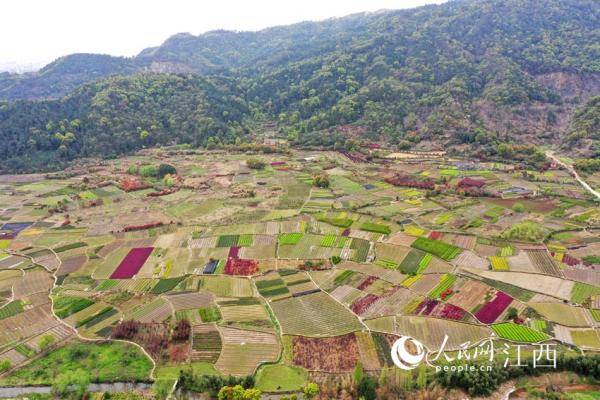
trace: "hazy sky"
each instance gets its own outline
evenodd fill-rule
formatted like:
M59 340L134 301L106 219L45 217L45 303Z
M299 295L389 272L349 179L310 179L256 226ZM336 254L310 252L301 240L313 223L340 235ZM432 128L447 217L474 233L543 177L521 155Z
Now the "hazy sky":
M278 0L52 0L1 0L0 5L1 18L0 23L0 64L15 63L22 64L48 62L60 56L77 52L89 52L128 56L135 55L144 48L161 44L170 35L180 32L189 32L195 35L214 29L245 30L258 30L269 26L287 24L307 20L319 20L364 11L387 9L409 8L425 4L442 3L444 0L298 0L294 1Z

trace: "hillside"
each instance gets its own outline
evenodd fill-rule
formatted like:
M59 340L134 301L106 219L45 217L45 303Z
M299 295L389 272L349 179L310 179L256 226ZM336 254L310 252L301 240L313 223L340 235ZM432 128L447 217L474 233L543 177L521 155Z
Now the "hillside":
M60 100L37 102L19 102L0 105L0 138L1 170L29 171L39 169L60 169L70 160L81 157L109 157L130 152L144 146L151 146L176 142L189 143L197 146L206 144L209 136L216 136L225 140L230 140L245 133L241 126L242 117L248 113L247 105L233 93L231 83L226 80L188 76L144 74L125 77L114 77L95 83L86 85Z
M237 111L240 101L251 111L238 120L266 119L276 120L285 137L300 144L329 144L349 139L322 134L323 129L334 133L338 125L353 124L362 136L386 142L393 147L427 149L444 147L458 152L471 151L485 158L497 154L499 145L511 142L567 146L589 156L596 152L592 134L581 134L580 126L592 126L598 108L585 106L589 99L600 94L600 8L594 0L469 0L459 0L440 5L406 10L361 14L319 22L308 22L251 32L214 31L198 36L179 34L168 39L159 47L146 49L133 59L86 55L67 56L31 75L0 75L0 97L5 100L59 98L81 84L116 75L127 75L148 71L160 74L183 74L181 79L190 79L187 75L220 76L228 81L236 101L230 106ZM47 111L70 104L70 97L37 105L23 103L1 106L6 110L0 118L0 138L18 142L17 150L26 148L33 128L62 120L62 115ZM190 142L190 137L164 124L165 134L173 142ZM8 122L9 113L45 109L42 114ZM221 141L234 141L236 135L222 137L222 132L212 130L204 136L219 136ZM74 118L87 119L79 110L62 110ZM145 126L144 115L132 113L138 119L136 126ZM63 157L73 158L83 154L74 150ZM146 143L138 141L131 144L131 150ZM210 131L209 126L196 126L199 131ZM55 151L34 147L33 151ZM90 125L90 133L100 129Z

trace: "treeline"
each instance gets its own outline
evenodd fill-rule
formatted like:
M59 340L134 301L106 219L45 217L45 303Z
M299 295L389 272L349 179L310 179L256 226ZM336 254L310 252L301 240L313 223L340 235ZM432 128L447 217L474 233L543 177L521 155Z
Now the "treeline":
M491 371L475 369L475 371L445 371L443 370L437 373L435 378L438 383L445 387L452 388L460 388L466 391L470 396L489 396L499 388L501 384L509 380L527 376L536 376L543 373L567 371L576 373L596 380L600 379L600 356L594 355L571 357L566 357L561 353L557 357L556 369L542 367L534 368L532 360L525 361L523 367L511 367L505 368L499 364L494 364Z

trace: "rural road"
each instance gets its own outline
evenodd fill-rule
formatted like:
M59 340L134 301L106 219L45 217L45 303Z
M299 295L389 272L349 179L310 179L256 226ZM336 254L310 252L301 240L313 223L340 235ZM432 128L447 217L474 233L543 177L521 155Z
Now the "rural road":
M596 191L580 177L573 167L565 163L555 156L553 152L549 151L546 151L546 156L558 164L566 169L583 187L598 199L600 200L600 192Z

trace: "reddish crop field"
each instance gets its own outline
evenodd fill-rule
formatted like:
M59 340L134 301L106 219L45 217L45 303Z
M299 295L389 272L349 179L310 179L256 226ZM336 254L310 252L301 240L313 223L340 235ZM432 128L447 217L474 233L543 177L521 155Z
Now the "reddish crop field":
M358 342L354 334L350 333L345 335L335 337L323 338L294 337L292 344L293 361L295 365L301 366L309 370L315 371L332 372L346 372L354 369L359 357L359 351Z
M475 317L480 321L487 324L493 323L502 313L508 306L512 301L512 297L503 292L498 291L493 300L487 303L480 309L475 313Z
M258 265L257 261L248 259L229 258L224 269L224 273L230 275L242 275L247 276L252 275L258 272Z
M154 247L144 247L142 248L137 248L131 249L112 274L111 273L110 279L127 279L131 278L136 275L152 252Z
M373 303L379 299L379 296L373 294L369 294L357 300L353 303L351 307L352 311L358 315L362 315Z
M570 254L565 254L563 257L562 262L570 266L574 266L580 264L581 262L580 260L574 257L569 255Z
M229 248L228 258L233 258L237 259L239 254L240 247L236 246L233 246Z
M466 312L459 307L451 304L444 304L436 310L434 314L439 317L454 320L461 320L465 316Z
M363 280L357 288L357 289L362 290L366 289L368 287L376 281L378 279L374 276L369 276Z
M427 315L431 314L434 309L439 303L439 301L434 299L424 299L415 310L415 314L420 315Z

